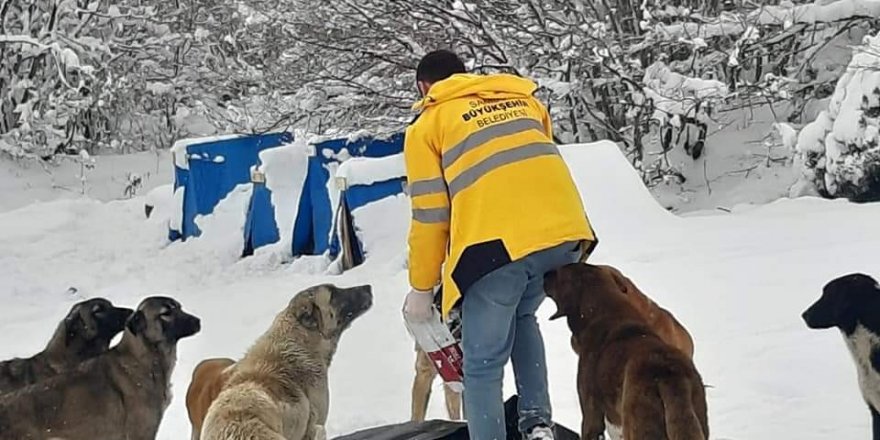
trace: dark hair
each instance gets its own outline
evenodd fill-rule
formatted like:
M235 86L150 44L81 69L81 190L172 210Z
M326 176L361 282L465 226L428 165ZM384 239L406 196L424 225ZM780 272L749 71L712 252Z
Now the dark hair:
M427 54L422 58L417 67L416 78L417 81L426 81L432 83L445 79L454 74L461 73L466 73L466 69L461 59L454 53L448 50L437 50Z

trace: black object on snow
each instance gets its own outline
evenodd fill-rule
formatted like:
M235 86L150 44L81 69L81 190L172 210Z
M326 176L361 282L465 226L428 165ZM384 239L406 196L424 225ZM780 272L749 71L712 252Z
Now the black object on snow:
M467 424L463 422L457 422L442 420L431 420L423 422L410 422L393 425L388 425L367 429L343 436L334 438L333 440L469 440ZM505 404L505 422L507 429L507 440L522 440L517 428L517 409L518 395L513 395ZM580 440L579 435L564 426L555 424L555 440Z

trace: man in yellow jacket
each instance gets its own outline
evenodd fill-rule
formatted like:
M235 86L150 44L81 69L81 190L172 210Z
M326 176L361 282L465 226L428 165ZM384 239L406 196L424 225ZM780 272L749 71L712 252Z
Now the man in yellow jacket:
M413 107L421 113L406 131L404 151L412 210L409 238L409 270L411 289L403 310L408 320L427 320L432 314L434 288L442 283L441 311L444 317L461 301L464 366L464 402L471 440L500 440L505 438L502 387L504 365L512 359L519 397L519 428L526 439L552 439L551 406L549 400L544 345L535 314L544 299L543 275L563 265L585 259L596 243L579 194L568 169L553 142L551 124L547 110L533 95L537 87L532 81L508 74L482 75L467 74L462 61L452 52L436 51L424 56L417 68L417 85L423 98Z

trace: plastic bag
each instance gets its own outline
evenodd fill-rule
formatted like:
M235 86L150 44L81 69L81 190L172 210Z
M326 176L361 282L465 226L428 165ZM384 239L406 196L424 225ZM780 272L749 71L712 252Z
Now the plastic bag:
M448 326L441 321L440 313L435 308L431 318L425 321L417 322L411 322L404 317L406 327L420 349L432 360L439 375L447 386L454 391L459 393L463 392L463 355L459 343L453 335Z

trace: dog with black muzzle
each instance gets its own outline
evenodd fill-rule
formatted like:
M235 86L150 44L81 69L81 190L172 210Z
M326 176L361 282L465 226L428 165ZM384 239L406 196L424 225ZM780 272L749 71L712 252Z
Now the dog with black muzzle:
M802 318L810 329L826 329L834 327L839 328L856 365L859 387L863 398L867 404L872 418L873 440L880 440L880 286L874 278L861 273L854 273L833 279L824 286L822 296L803 313Z
M277 316L269 328L235 365L233 370L208 410L201 430L201 440L309 440L326 438L324 427L329 409L328 371L341 336L353 322L372 306L371 286L366 285L349 288L340 288L330 284L322 284L299 292Z
M54 438L69 440L154 440L164 413L171 400L170 381L173 368L176 362L176 346L180 339L194 335L200 331L200 319L181 310L180 304L172 298L157 296L144 299L126 322L124 334L119 344L107 352L85 361L76 369L0 397L0 432L4 439L39 440Z
M103 298L94 298L76 303L57 327L44 350L29 358L16 358L0 363L0 395L41 381L74 368L82 362L108 351L111 340L123 330L126 319L133 313L132 309L114 306L111 302Z

